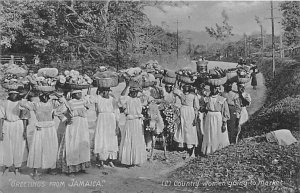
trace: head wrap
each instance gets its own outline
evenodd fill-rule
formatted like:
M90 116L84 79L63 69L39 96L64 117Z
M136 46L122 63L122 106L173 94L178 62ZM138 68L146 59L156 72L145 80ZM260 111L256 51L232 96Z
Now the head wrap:
M12 90L8 92L10 93L8 94L19 94L19 92L14 90Z
M142 90L140 87L136 86L132 86L129 88L129 92L141 92Z
M71 92L71 94L82 93L82 91L80 90L75 90Z

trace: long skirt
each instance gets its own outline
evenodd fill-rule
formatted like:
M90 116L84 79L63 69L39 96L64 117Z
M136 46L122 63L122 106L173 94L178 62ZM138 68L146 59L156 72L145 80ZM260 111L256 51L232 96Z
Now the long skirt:
M90 145L89 134L88 123L87 118L79 117L74 117L72 124L67 126L65 133L62 138L59 149L59 153L58 157L57 168L61 169L63 173L67 173L78 172L85 169L90 166Z
M257 80L256 76L252 76L251 85L252 86L257 86Z
M27 166L31 168L41 168L43 169L52 168L52 169L56 167L56 161L58 149L58 145L57 132L55 126L51 126L49 127L41 128L37 128L37 126L34 132L33 137L32 144L29 151Z
M94 153L99 154L99 156L100 160L115 159L117 159L118 145L118 137L116 131L116 118L114 113L99 113L97 119L94 142L95 144L94 149Z
M3 165L7 167L15 166L16 167L21 167L22 163L26 161L28 153L26 149L26 142L24 139L23 135L24 129L23 122L22 120L18 120L13 122L11 122L4 120L3 127L4 138L2 142L0 144L0 150L3 150L0 154L4 155L0 161L1 165ZM3 163L1 163L2 160Z
M204 121L203 117L204 119L204 114L200 112L199 112L196 124L197 133L198 141L198 147L196 148L196 152L195 150L196 155L201 155L201 151L203 139L203 133L202 133L204 125Z
M29 123L27 127L27 138L29 149L30 149L32 144L34 133L36 129L36 123L37 121L36 116L34 112L35 111L30 111L31 116L29 120Z
M142 120L140 119L133 119L129 120L127 119L125 124L124 131L124 136L122 136L119 158L122 164L131 165L138 165L144 163L147 159L147 155L146 148L143 131L142 124Z
M242 107L241 109L241 113L239 121L239 125L241 126L242 125L248 121L249 117L246 107Z
M220 112L208 112L205 118L204 125L204 133L202 147L202 152L205 154L209 154L214 152L219 149L220 149L229 145L228 131L226 130L223 134L221 129L222 125L222 116Z
M236 113L236 109L235 106L231 105L228 105L230 114L230 118L227 122L227 124L229 139L230 143L235 143L237 134L238 132L238 125Z
M195 145L196 147L198 144L198 139L196 126L193 126L194 118L195 120L195 115L194 108L190 106L182 106L180 110L181 114L181 127L179 127L175 133L174 140L179 143L183 143L187 144L187 146Z

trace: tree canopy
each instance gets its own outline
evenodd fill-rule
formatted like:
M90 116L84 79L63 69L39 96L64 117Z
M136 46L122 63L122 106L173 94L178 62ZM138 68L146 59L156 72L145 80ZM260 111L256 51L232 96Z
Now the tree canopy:
M151 23L142 10L147 6L154 6L160 9L163 2L149 1L115 1L111 0L101 1L53 1L34 0L20 1L1 1L0 12L1 16L0 20L1 30L1 48L4 52L27 53L39 54L45 63L58 60L68 61L79 60L91 63L109 63L114 66L123 65L134 62L131 53L144 54L148 52L167 52L175 50L176 34L167 32L160 27L151 25Z

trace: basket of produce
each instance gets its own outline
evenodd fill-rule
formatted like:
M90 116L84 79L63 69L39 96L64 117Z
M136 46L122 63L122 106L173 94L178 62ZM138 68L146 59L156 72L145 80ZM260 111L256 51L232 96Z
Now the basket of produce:
M140 75L143 72L141 68L137 67L133 68L131 68L123 70L120 70L120 73L123 78L127 80L129 80Z
M227 79L226 75L225 77L219 78L213 79L215 78L211 78L207 80L209 84L215 86L219 86L225 84L227 80Z
M159 73L154 73L155 78L159 78L159 79L163 78L163 74Z
M103 72L98 72L93 76L94 80L97 84L98 87L114 87L118 86L119 82L119 77L117 73L115 72L109 71L105 71Z
M47 78L43 76L39 76L36 74L31 74L27 76L26 77L26 78L33 87L33 89L44 92L48 92L56 90L55 89L55 88L57 81L57 77L51 78L49 77Z
M63 75L59 75L58 78L59 85L67 89L77 89L79 90L89 88L93 82L93 80L87 75L86 74L82 75L77 71L73 70L69 71L65 71Z
M12 74L19 78L20 77L25 77L27 75L28 71L17 65L13 64L12 64L8 66L5 71L5 74Z
M23 86L25 85L16 83L14 84L5 83L1 85L3 86L2 87L9 90L17 90L22 89L25 87Z
M238 83L244 83L242 84L249 82L250 80L250 71L246 70L248 69L241 68L237 71L238 77L237 79Z
M77 84L68 84L67 83L66 88L79 90L84 89L86 89L90 87L92 85L88 84L81 84L83 85Z
M175 84L176 82L176 78L165 76L163 79L163 83L168 84Z
M155 81L142 81L141 84L142 87L144 88L148 87L153 86L155 85ZM134 82L133 84L135 84Z
M182 82L189 84L191 84L195 82L195 78L194 80L193 77L180 75L178 76L178 80L180 80Z
M177 76L177 79L182 82L189 84L190 84L194 83L197 78L199 74L198 72L194 72L190 69L188 68L184 68L186 69L182 69L176 72Z
M100 87L114 87L118 86L118 78L114 77L110 77L106 78L95 78L96 83L97 81L97 86Z
M43 92L48 92L55 91L55 86L49 86L35 85L34 88L35 90Z
M250 77L240 77L236 78L239 80L237 80L239 84L240 83L244 84L249 82L250 81Z
M237 81L237 77L238 75L237 71L231 70L233 71L228 71L226 72L227 80L229 81L236 82Z
M54 68L42 68L38 70L37 76L40 77L50 78L54 78L58 76L58 69Z
M219 86L225 84L227 80L226 71L218 67L214 67L216 68L209 70L208 78L207 83L208 81L208 84L215 86Z
M169 70L165 70L165 77L176 78L176 72Z

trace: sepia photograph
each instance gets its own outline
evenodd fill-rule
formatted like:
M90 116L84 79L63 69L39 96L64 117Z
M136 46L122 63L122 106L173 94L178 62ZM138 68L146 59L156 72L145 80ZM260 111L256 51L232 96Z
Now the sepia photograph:
M0 193L183 193L187 192L206 193L300 193L300 1L220 0L215 1L189 0L0 0Z

